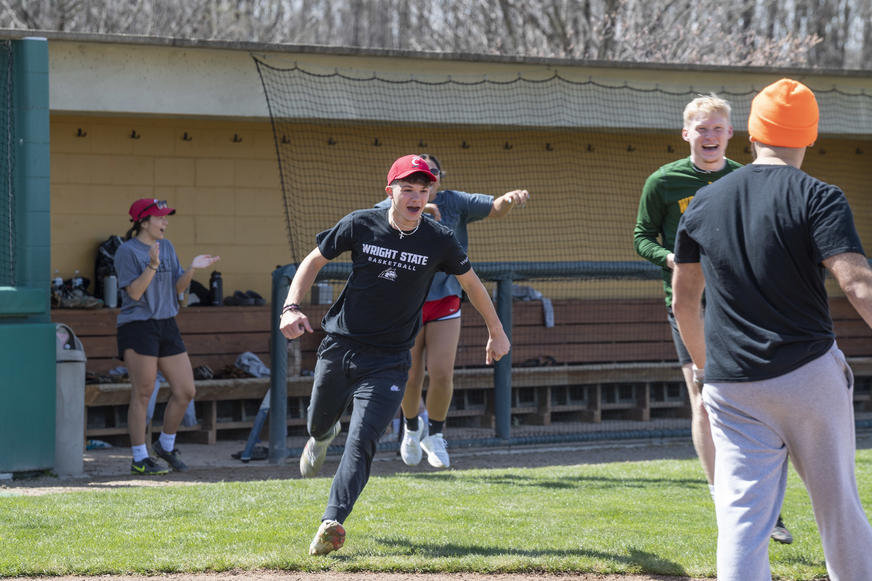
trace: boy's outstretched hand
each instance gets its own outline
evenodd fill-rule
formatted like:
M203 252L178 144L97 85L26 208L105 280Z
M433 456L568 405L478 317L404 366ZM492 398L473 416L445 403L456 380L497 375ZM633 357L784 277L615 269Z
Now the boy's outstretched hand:
M313 331L307 316L298 310L290 310L282 314L280 321L280 330L287 339L294 339L302 335L306 332L312 333Z
M500 359L508 353L511 347L510 343L505 333L501 330L498 336L494 337L494 336L489 337L486 347L486 364L489 365Z

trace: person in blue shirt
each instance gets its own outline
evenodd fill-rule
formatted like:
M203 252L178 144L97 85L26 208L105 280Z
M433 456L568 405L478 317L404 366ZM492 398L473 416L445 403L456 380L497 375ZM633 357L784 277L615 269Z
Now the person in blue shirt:
M454 366L461 328L460 311L462 289L455 276L440 271L435 276L423 308L423 326L411 351L412 363L401 408L404 419L404 434L401 446L401 457L407 465L418 465L425 451L430 465L436 468L446 468L451 466L443 431L453 393L453 380ZM432 184L429 201L424 211L438 222L452 230L464 250L468 250L468 224L485 218L506 216L516 207L524 207L530 198L528 190L514 190L496 198L490 195L438 188L445 174L436 155L424 153L419 156L429 164L430 172L438 179ZM426 368L429 379L426 403L428 422L425 426L419 413ZM388 199L376 206L390 204Z
M128 414L128 426L133 458L130 472L140 475L166 474L168 470L150 457L146 442L146 419L149 400L155 387L158 368L170 384L171 394L164 416L162 431L153 448L155 454L167 462L176 472L188 469L175 446L176 432L188 405L195 395L194 379L191 364L175 320L178 309L178 295L189 286L195 269L208 267L221 257L208 255L196 255L187 271L182 268L173 246L165 237L169 216L176 212L162 200L144 198L133 202L129 211L132 226L114 258L119 287L122 291L122 302L117 321L117 342L119 357L126 365L131 384L131 396Z

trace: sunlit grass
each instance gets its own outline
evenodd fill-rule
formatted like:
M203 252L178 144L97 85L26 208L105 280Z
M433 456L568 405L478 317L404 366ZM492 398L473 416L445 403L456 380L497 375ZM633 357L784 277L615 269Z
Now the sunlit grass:
M240 569L517 572L530 571L669 574L705 577L715 575L716 526L710 497L696 460L653 461L533 468L412 473L372 478L345 525L349 535L344 548L326 557L309 557L306 552L326 503L331 478L280 480L59 493L40 496L0 496L0 576L181 572ZM822 550L807 496L796 474L791 471L784 514L797 541L788 546L770 545L774 577L785 579L812 579L826 576ZM872 450L859 450L858 475L865 507L872 507Z

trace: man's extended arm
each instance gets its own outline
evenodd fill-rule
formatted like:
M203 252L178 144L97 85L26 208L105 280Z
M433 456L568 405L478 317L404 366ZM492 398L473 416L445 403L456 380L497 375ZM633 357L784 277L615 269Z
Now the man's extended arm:
M872 329L872 269L864 255L857 253L841 253L828 258L823 261L823 265L833 274L849 301L866 323Z
M486 363L490 364L498 360L510 351L510 343L486 289L474 271L471 269L462 275L458 275L457 278L467 295L470 301L483 318L488 330L489 337L486 347Z
M280 322L280 330L286 338L293 339L301 335L305 332L314 332L306 315L299 310L299 306L309 292L319 271L330 261L321 254L320 249L314 248L301 263L293 279L283 306Z
M657 191L657 174L652 174L645 183L639 205L636 224L634 230L634 250L642 257L658 266L672 268L672 249L664 247L660 240L662 226L665 219L665 210L660 196Z

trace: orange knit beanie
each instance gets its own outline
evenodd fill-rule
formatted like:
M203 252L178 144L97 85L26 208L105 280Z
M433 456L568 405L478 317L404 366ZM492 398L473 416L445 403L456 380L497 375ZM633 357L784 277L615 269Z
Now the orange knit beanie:
M773 146L796 148L811 146L817 138L819 114L818 104L812 91L801 82L784 78L768 86L755 96L752 102L748 123L748 130L752 141L756 141Z

